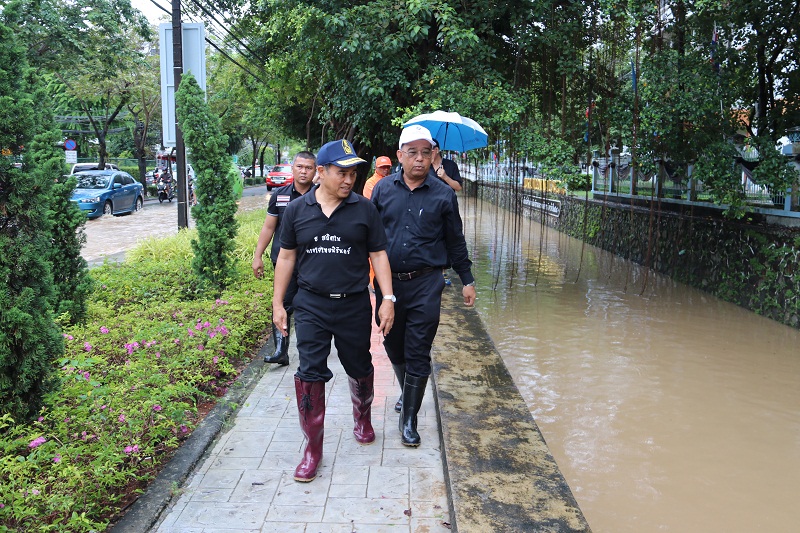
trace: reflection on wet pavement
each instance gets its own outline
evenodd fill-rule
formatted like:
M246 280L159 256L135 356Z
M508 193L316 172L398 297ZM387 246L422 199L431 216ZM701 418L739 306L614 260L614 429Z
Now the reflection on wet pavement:
M177 200L161 203L149 198L141 211L130 215L116 216L103 216L94 220L87 220L85 230L87 241L82 250L82 255L91 266L102 264L105 260L114 261L123 261L125 251L134 247L139 241L153 237L175 235L178 231L177 215L178 217ZM267 193L265 185L246 189L243 197L239 203L239 211L267 208ZM194 221L190 216L189 228L194 227Z

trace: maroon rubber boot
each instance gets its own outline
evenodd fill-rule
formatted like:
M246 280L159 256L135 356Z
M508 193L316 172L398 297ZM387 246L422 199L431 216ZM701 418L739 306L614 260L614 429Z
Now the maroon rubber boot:
M301 429L307 441L302 460L295 470L294 479L299 482L309 482L316 478L317 469L322 457L324 430L325 404L325 381L308 382L302 381L295 376L295 385L298 409Z
M374 372L367 376L357 379L348 376L352 402L353 406L354 428L353 432L357 441L362 444L371 444L375 439L375 435L374 430L371 424L371 407L374 397Z

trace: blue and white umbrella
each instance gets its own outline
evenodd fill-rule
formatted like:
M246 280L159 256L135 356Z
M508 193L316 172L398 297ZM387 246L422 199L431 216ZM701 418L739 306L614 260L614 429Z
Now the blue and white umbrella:
M424 126L430 131L434 139L438 141L440 149L464 152L472 149L486 147L488 143L488 136L484 129L474 120L462 116L457 113L438 110L432 113L421 114L405 123L404 127L415 124Z

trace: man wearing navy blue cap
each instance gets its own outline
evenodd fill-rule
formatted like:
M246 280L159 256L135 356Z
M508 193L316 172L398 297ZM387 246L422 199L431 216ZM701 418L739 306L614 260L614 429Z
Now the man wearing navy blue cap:
M455 193L449 185L429 173L435 147L429 130L419 125L411 125L402 130L397 155L403 170L385 178L376 184L371 197L381 216L388 238L387 251L391 267L396 298L395 325L384 340L384 346L402 388L399 427L402 445L417 447L421 441L417 429L417 417L431 370L431 350L440 319L441 297L445 284L441 271L450 263L464 285L462 292L464 304L474 306L476 291ZM382 288L376 287L376 298L380 297Z
M385 335L389 333L394 319L394 300L390 268L386 250L386 236L378 212L368 200L351 191L357 176L356 165L367 162L358 157L348 140L339 140L325 144L317 154L319 185L287 206L282 224L281 247L275 270L273 301L273 321L280 331L287 332L287 314L283 304L283 298L296 266L298 291L294 299L295 330L300 363L294 379L301 428L307 441L302 460L295 470L294 480L307 483L315 478L322 455L325 408L325 385L333 376L327 365L332 337L335 343L339 358L348 376L353 406L355 439L362 444L369 444L376 438L371 423L374 375L370 351L372 321L369 282L369 258L372 262L377 283L384 295L376 312L380 320L380 331Z

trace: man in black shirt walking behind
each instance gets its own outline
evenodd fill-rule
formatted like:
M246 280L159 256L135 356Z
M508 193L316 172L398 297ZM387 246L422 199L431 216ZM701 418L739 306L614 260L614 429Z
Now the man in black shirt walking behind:
M293 183L277 188L272 194L268 204L267 215L259 235L252 264L254 275L260 279L264 272L263 255L271 240L270 259L274 269L280 248L280 232L283 213L290 202L300 197L309 191L313 185L312 181L316 172L316 158L312 152L302 151L296 154L292 165ZM292 301L297 291L296 276L292 276L284 298L284 306L287 312L287 336L282 335L275 325L272 326L275 351L272 355L266 355L263 360L268 363L275 363L285 367L290 362L288 357L290 323L293 310Z
M402 444L415 447L421 443L417 428L417 417L431 370L431 349L440 319L441 295L445 285L441 270L450 263L464 285L462 292L464 303L469 306L474 305L476 295L471 267L455 193L449 185L428 174L433 155L434 145L430 132L422 126L412 125L405 128L401 135L397 156L403 171L387 176L375 186L371 199L378 209L386 231L388 242L387 250L393 278L394 293L396 297L394 326L384 339L384 347L403 388L399 426ZM380 297L382 288L376 287L376 298ZM380 325L380 316L375 319Z
M372 309L369 291L369 258L372 262L377 283L384 295L377 307L381 332L385 335L390 331L394 317L394 300L390 268L386 252L386 235L377 210L366 198L351 192L357 176L356 165L367 162L358 157L348 141L340 140L324 144L317 156L319 185L287 206L282 224L281 247L276 266L273 299L273 321L280 331L288 333L288 321L283 298L296 265L298 291L293 302L295 310L295 328L300 364L294 378L301 428L307 440L302 460L295 470L294 480L307 483L315 478L322 455L325 408L325 385L333 376L327 365L332 336L340 359L348 377L353 407L355 439L362 444L369 444L376 439L371 423L371 405L373 400L374 372L370 351L372 323Z

